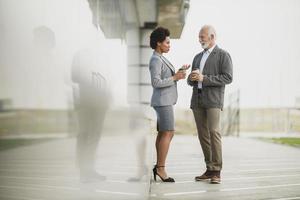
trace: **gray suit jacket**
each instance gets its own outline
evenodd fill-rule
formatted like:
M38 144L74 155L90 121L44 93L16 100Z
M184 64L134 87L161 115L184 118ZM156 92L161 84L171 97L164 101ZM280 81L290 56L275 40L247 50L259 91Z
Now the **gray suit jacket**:
M215 47L207 59L202 71L204 78L202 84L202 93L198 94L198 81L190 81L188 77L188 84L193 87L193 94L191 99L191 103L190 107L193 109L198 107L209 108L223 108L224 98L225 85L231 83L233 76L232 65L232 61L229 53L222 49L215 45ZM192 65L192 70L199 69L200 63L203 53L203 51L195 56Z
M161 55L157 53L154 51L153 55L152 55L149 63L149 67L151 78L151 83L153 88L153 92L151 100L151 106L165 106L172 105L176 104L177 100L177 85L176 81L174 81L172 77L175 73L175 69L171 63L165 58Z

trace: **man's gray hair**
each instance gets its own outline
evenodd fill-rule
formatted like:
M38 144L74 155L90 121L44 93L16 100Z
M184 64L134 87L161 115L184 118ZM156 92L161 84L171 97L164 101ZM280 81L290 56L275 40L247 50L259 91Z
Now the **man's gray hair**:
M217 37L215 29L213 26L209 25L205 25L203 26L202 26L201 30L207 30L210 37L211 37L212 34L216 40L216 35Z

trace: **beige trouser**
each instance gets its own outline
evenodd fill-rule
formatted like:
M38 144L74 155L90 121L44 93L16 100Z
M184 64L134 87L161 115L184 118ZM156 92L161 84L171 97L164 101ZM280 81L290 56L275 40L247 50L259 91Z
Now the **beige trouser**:
M222 168L222 147L220 129L220 114L221 110L218 108L214 108L204 109L206 108L193 108L193 112L197 128L198 133L198 137L201 145L204 156L207 169L213 171L220 171Z

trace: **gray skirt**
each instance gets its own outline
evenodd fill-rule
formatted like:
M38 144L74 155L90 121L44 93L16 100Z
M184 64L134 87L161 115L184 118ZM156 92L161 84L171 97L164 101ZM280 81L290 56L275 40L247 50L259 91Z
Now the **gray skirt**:
M157 131L161 132L164 131L174 131L174 115L173 106L171 105L169 106L157 106L153 107L156 112L157 118Z

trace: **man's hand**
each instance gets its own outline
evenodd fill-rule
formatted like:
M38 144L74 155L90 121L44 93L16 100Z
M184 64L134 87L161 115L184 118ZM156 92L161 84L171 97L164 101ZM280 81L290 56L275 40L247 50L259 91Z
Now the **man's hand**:
M192 81L198 81L203 82L203 78L204 78L203 74L198 70L193 70L189 76L189 79Z

